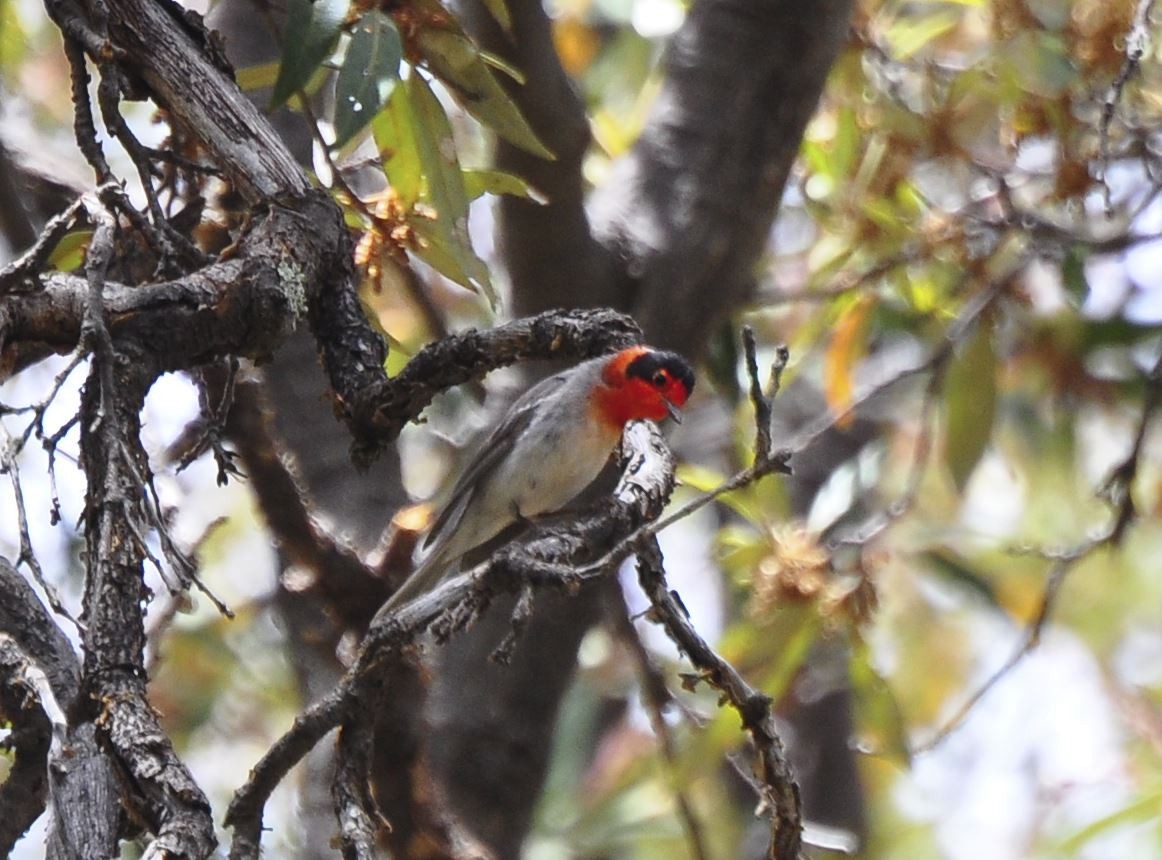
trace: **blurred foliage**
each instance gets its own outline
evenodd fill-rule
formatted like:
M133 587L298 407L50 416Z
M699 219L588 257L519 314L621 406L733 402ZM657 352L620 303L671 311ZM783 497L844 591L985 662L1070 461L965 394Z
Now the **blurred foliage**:
M720 650L755 683L790 710L821 652L842 655L838 683L851 683L869 823L867 857L1021 857L1162 856L1162 577L1162 475L1158 429L1147 426L1129 487L1109 478L1130 453L1157 371L1162 317L1161 40L1152 24L1140 64L1116 93L1138 4L1120 0L860 0L847 45L805 138L747 317L768 343L788 342L792 357L776 417L817 401L817 412L860 441L799 508L777 478L721 498L712 532L699 535L710 562L670 557L678 588L696 616L722 596ZM519 73L476 48L438 0L386 5L365 0L292 0L281 62L238 71L239 83L318 117L328 170L320 170L356 234L366 297L384 330L407 351L432 335L424 301L451 315L488 316L474 295L496 302L491 257L473 246L473 200L496 193L538 197L522 179L487 169L479 140L488 132L551 159L504 89ZM753 822L754 795L727 762L742 742L736 714L722 710L665 644L648 640L677 693L666 713L677 756L663 758L638 699L634 656L612 633L595 631L584 644L580 677L564 707L552 770L527 855L535 860L585 856L644 860L691 856L676 796L688 799L713 857L740 857ZM293 718L293 685L262 600L246 592L237 622L184 616L165 639L152 692L187 756L251 744L256 752ZM657 89L663 45L685 12L679 0L562 0L554 4L554 42L589 106L595 140L585 174L598 183L640 132ZM20 3L0 3L0 69L33 125L56 125L68 137L68 86L52 32ZM1129 494L1137 515L1119 542L1097 545L1071 563L1036 650L978 704L966 723L930 752L921 748L1009 655L1044 608L1053 555L1111 527ZM749 461L750 409L739 397L737 351L717 336L713 352L719 395L733 410L735 430L681 469L685 493L711 488ZM76 267L85 236L72 236L55 252L57 266ZM207 562L212 583L236 576L226 558ZM902 381L864 404L868 389L896 376ZM509 24L502 0L486 4L501 26ZM467 301L435 273L476 292ZM256 755L233 753L242 772ZM672 530L706 530L692 518Z

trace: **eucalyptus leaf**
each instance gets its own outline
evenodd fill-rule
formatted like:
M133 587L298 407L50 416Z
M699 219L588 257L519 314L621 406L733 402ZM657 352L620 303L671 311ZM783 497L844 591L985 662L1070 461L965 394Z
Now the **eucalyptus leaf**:
M272 95L271 109L279 107L305 86L315 72L334 50L340 34L340 29L347 15L349 0L289 0L287 8L287 23L279 71Z
M336 83L335 121L336 145L341 146L365 129L381 108L399 77L399 67L403 54L402 40L392 20L379 11L372 11L363 16L351 38Z
M434 210L433 217L413 219L411 224L423 242L418 255L453 280L485 294L494 307L497 299L491 284L487 268L472 249L467 225L469 201L457 155L451 127L442 105L422 76L414 73L406 83L413 113L412 131L426 183L426 193L422 198Z
M372 119L371 126L374 139L379 152L385 175L400 205L405 211L411 208L419 199L422 188L423 171L414 131L415 121L409 87L397 86L391 93L384 108Z
M945 387L945 410L947 426L945 436L945 460L958 489L962 492L991 439L997 396L996 380L997 364L990 326L982 321L948 371Z

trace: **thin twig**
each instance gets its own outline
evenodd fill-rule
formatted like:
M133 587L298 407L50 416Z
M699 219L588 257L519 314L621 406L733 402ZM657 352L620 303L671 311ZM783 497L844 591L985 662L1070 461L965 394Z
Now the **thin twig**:
M1125 56L1121 67L1104 99L1099 126L1101 173L1105 208L1107 217L1112 216L1113 207L1110 187L1106 179L1110 158L1109 146L1110 128L1116 110L1128 81L1137 70L1149 44L1149 21L1155 0L1139 0L1131 27L1126 36Z
M640 637L631 617L622 589L611 589L611 598L607 604L607 614L616 635L629 651L638 674L641 696L663 760L666 778L673 795L679 818L685 831L691 854L697 860L709 860L710 856L700 823L682 784L677 746L671 728L665 718L665 709L675 701L667 685L663 674L652 659Z
M1108 542L1111 532L1098 538L1085 542L1057 560L1052 566L1042 595L1037 614L1026 628L1020 643L1005 662L984 681L929 738L911 748L911 755L919 755L933 751L961 726L978 703L1030 653L1040 642L1044 627L1051 614L1062 586L1075 563Z
M15 566L25 566L31 573L34 579L44 592L53 611L67 619L81 630L80 622L65 608L55 587L47 581L39 561L32 547L28 524L28 520L16 456L16 442L1 422L0 428L7 440L0 455L0 470L8 473L13 490L16 507L20 549Z
M25 284L39 285L38 276L47 265L51 255L64 236L75 226L78 214L84 210L83 200L79 198L47 222L34 244L18 258L0 269L0 294L7 294L15 291L18 285Z
M1036 614L1026 627L1020 643L1007 660L983 682L927 740L913 748L914 755L934 750L960 727L976 705L1040 643L1044 628L1051 616L1059 594L1069 574L1079 562L1101 549L1120 545L1128 528L1136 519L1131 485L1137 472L1146 432L1162 400L1162 353L1148 372L1144 405L1131 448L1125 459L1111 471L1110 476L1098 492L1113 505L1113 521L1103 532L1074 546L1063 549L1019 547L1012 551L1025 555L1037 555L1051 562Z
M662 625L669 636L698 670L703 681L716 689L737 712L752 741L755 757L755 771L762 789L763 811L771 815L771 838L766 855L769 860L796 860L800 857L802 824L800 796L782 743L775 726L770 698L751 687L732 665L718 655L698 634L673 591L668 587L660 551L655 538L651 537L646 545L637 551L639 580L651 603L650 619Z

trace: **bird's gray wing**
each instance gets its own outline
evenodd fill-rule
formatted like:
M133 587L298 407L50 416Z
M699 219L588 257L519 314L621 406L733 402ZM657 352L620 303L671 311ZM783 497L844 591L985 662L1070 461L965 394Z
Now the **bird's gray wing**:
M503 419L475 454L471 462L458 478L448 498L423 541L424 549L440 540L441 535L454 532L475 491L512 448L514 440L530 425L536 413L536 406L544 399L563 385L568 373L562 373L547 378L531 388L516 400Z

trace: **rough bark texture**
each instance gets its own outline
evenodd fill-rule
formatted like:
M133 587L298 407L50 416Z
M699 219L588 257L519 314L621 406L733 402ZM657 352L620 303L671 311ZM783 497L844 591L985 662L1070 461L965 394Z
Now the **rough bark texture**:
M42 704L12 681L19 662L35 660L35 667L44 672L58 703L67 708L76 696L80 675L78 662L70 644L25 580L6 559L0 558L0 643L7 639L11 653L0 656L0 710L11 724L14 759L7 778L0 787L0 808L5 812L0 818L0 854L5 856L44 810L48 795L48 759L53 731Z

